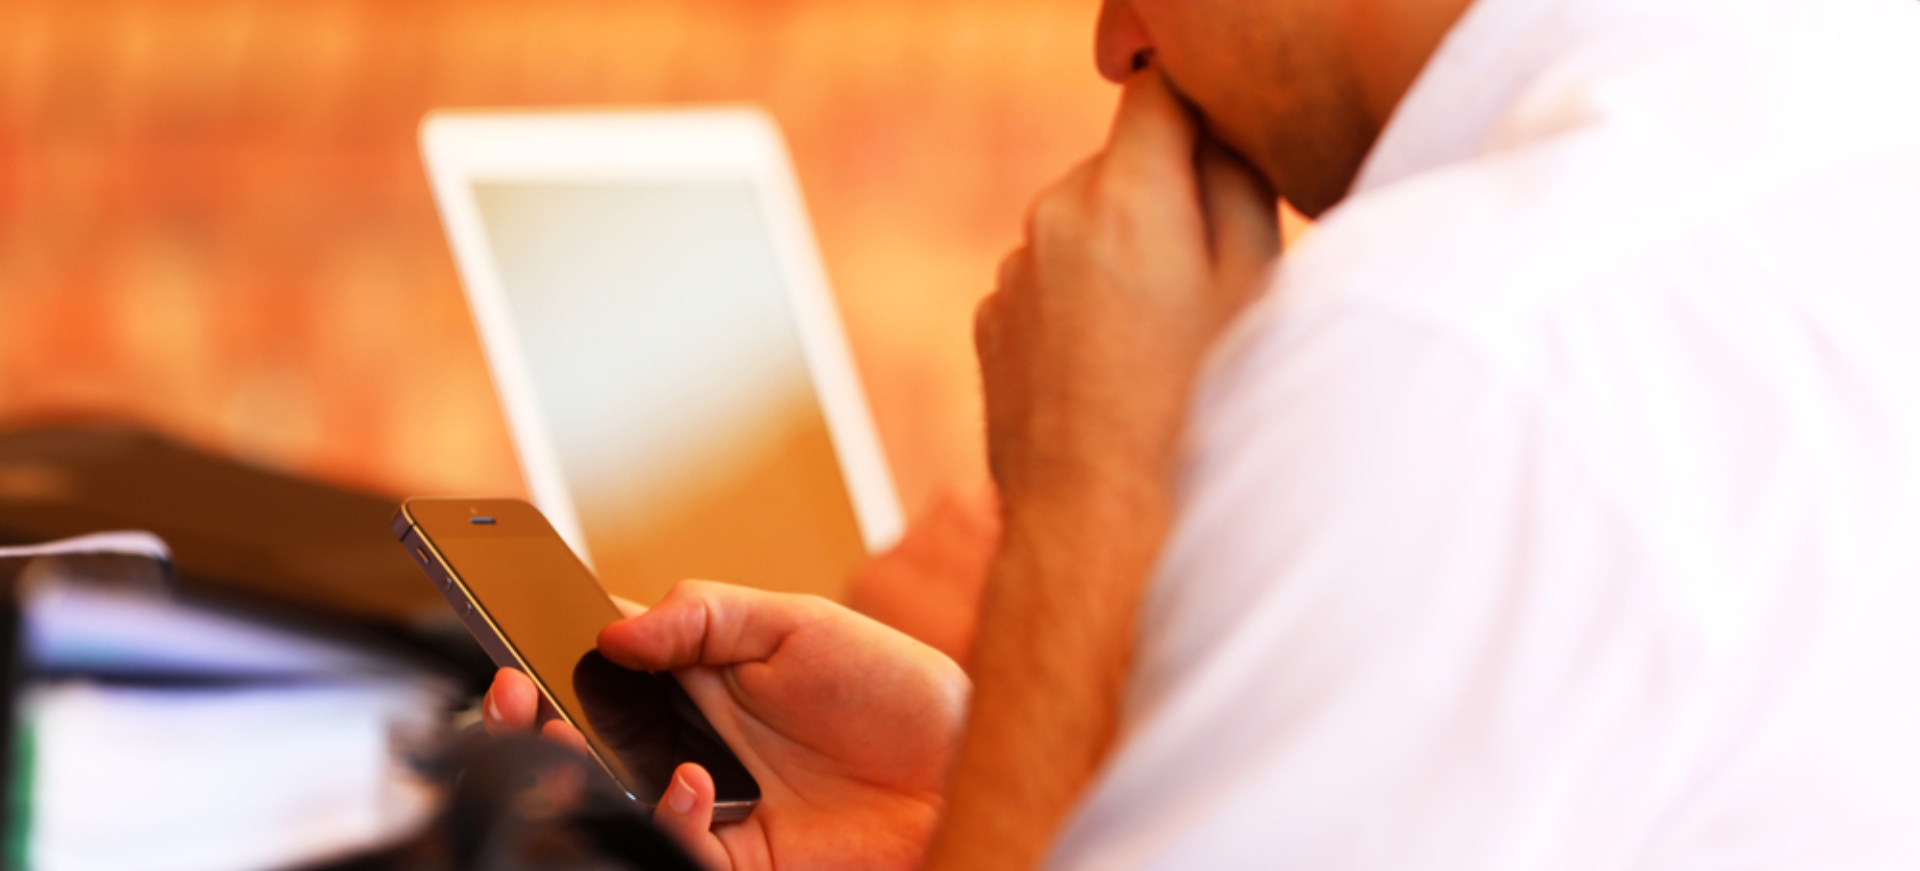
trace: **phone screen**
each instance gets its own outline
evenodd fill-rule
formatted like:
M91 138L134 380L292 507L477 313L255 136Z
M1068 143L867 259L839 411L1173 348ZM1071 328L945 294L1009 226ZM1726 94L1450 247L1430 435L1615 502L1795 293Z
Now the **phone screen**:
M657 804L679 763L696 761L712 773L720 803L758 801L759 787L672 675L632 671L614 664L597 652L597 634L622 615L588 570L534 507L515 500L455 501L410 501L407 511L422 536L428 539L563 715L581 731L590 747L631 796L649 805Z

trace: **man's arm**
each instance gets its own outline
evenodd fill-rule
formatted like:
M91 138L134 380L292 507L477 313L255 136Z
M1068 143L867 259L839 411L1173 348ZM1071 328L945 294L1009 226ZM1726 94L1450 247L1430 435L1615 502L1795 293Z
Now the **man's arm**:
M984 599L972 666L977 684L967 732L952 778L947 810L927 866L935 870L1034 867L1113 743L1139 602L1170 525L1173 462L1194 381L1212 340L1252 295L1279 248L1275 198L1255 174L1201 137L1192 118L1156 70L1148 69L1129 79L1109 146L1035 203L1025 246L1006 260L997 291L982 304L977 331L987 403L989 455L1003 503L1005 529Z
M1167 531L1166 498L1151 481L1129 486L1117 480L1103 487L1010 506L1007 531L982 608L981 628L973 662L978 689L952 783L944 827L935 842L933 868L1034 867L1064 818L1112 745L1119 697L1128 665L1137 600Z
M684 585L653 611L631 617L601 634L601 651L628 668L675 668L698 703L761 780L766 795L752 819L709 832L712 782L689 765L674 780L685 808L670 794L655 818L717 868L915 867L939 809L942 779L950 801L927 868L1033 867L1112 743L1138 603L1169 526L1171 465L1195 374L1216 333L1245 301L1278 247L1273 197L1236 159L1208 147L1156 72L1130 81L1111 145L1036 205L1028 246L1008 259L998 291L982 308L978 333L988 405L990 458L1003 503L1004 543L994 560L973 659L979 687L959 761L949 769L965 682L948 659L824 601L699 584ZM503 671L485 705L491 729L533 727L538 695L523 676ZM578 741L561 724L548 733Z

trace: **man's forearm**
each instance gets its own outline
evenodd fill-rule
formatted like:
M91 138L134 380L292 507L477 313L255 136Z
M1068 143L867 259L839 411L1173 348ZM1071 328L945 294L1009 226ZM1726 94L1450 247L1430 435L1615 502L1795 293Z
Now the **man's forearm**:
M1219 332L1244 305L1279 249L1275 200L1257 174L1219 148L1204 149L1198 122L1160 70L1149 66L1128 77L1107 148L1039 197L1029 215L1026 242L1003 260L995 291L983 300L975 318L986 406L988 459L1005 506L1002 548L988 581L973 658L975 700L928 865L935 870L1034 868L1114 741L1141 596L1168 532L1175 450L1200 364Z
M1009 502L1003 541L984 600L973 662L976 688L966 736L952 776L946 815L928 861L931 870L1036 868L1061 823L1114 742L1119 699L1130 659L1139 599L1166 534L1170 507L1162 478L1133 469L1070 491Z

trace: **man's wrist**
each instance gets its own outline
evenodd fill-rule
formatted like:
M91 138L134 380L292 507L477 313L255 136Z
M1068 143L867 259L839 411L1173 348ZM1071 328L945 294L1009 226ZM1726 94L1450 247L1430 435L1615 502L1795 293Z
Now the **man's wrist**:
M1165 479L1143 469L1108 466L1106 474L1079 481L1072 475L1048 475L1044 485L1003 496L1005 528L984 600L973 662L977 683L969 728L954 776L948 815L928 866L935 869L1031 867L1042 858L1046 845L1107 753L1115 734L1119 697L1124 685L1139 601L1168 526L1170 498Z
M1111 438L1058 439L1045 448L1025 451L1016 457L995 457L995 474L1006 523L1034 520L1048 526L1070 523L1127 524L1164 514L1172 491L1172 469L1176 447L1176 438L1122 440Z

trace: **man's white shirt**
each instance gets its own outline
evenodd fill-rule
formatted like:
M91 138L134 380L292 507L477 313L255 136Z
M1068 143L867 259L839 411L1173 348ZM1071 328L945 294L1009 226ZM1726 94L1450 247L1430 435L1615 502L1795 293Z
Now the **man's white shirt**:
M1897 0L1481 0L1453 31L1388 126L1349 198L1282 260L1272 291L1241 318L1214 357L1190 419L1178 522L1143 609L1119 747L1053 851L1053 869L1920 869L1920 2Z

